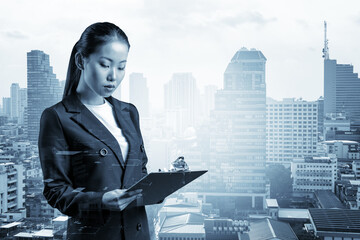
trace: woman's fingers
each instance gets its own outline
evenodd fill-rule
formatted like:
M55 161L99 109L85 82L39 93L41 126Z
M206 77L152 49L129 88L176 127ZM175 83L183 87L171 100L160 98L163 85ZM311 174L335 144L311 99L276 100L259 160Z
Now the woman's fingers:
M122 199L121 198L118 202L118 205L121 211L123 210L132 202L137 198L137 195L133 196L132 196L128 198Z
M142 189L127 192L126 189L116 189L105 193L103 197L103 204L108 207L110 208L123 210L124 209L133 201L138 197L142 197L141 196Z

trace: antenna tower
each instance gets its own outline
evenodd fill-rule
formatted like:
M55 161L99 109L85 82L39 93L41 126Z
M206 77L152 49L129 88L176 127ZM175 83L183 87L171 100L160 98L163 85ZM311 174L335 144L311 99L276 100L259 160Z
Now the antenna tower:
M324 47L322 51L323 51L323 56L322 56L325 60L329 59L329 50L328 46L327 31L327 23L328 22L324 21Z

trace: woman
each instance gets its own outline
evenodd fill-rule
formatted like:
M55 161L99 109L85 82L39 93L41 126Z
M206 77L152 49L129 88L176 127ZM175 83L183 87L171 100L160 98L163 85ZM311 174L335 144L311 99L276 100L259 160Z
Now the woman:
M44 110L40 119L39 148L39 154L44 177L44 194L49 204L69 216L67 235L68 239L150 239L145 207L140 205L142 194L138 191L125 192L125 190L147 174L146 164L147 159L139 126L139 117L137 109L134 105L117 100L111 96L124 77L124 72L130 45L127 37L121 29L112 23L103 22L94 24L85 29L80 39L73 48L70 59L64 93L62 101Z

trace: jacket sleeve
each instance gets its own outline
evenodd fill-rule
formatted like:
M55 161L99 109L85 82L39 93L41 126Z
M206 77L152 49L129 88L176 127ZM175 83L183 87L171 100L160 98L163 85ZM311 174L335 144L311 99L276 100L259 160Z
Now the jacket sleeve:
M140 128L140 124L139 115L137 108L132 104L130 102L131 114L132 112L131 117L135 125L136 130L137 130L140 137L141 145L141 152L143 152L143 158L141 159L142 163L142 177L146 176L148 174L146 165L148 161L148 159L145 150L144 143L141 132Z
M38 142L39 154L44 180L44 188L43 193L49 204L53 207L58 209L62 213L75 218L89 221L94 223L104 224L104 219L102 207L102 197L105 192L87 192L82 188L78 188L74 189L72 179L72 173L70 157L67 153L69 149L59 117L56 111L52 108L48 108L43 111L40 122L40 129Z

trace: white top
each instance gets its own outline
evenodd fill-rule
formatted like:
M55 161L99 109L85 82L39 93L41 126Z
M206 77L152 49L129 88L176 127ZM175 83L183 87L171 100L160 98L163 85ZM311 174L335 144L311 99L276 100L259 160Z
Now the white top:
M99 120L111 133L116 139L120 146L122 154L123 160L126 161L126 158L128 154L128 143L122 132L121 128L117 125L114 115L114 113L112 105L105 99L105 103L104 103L100 105L94 105L84 104Z

